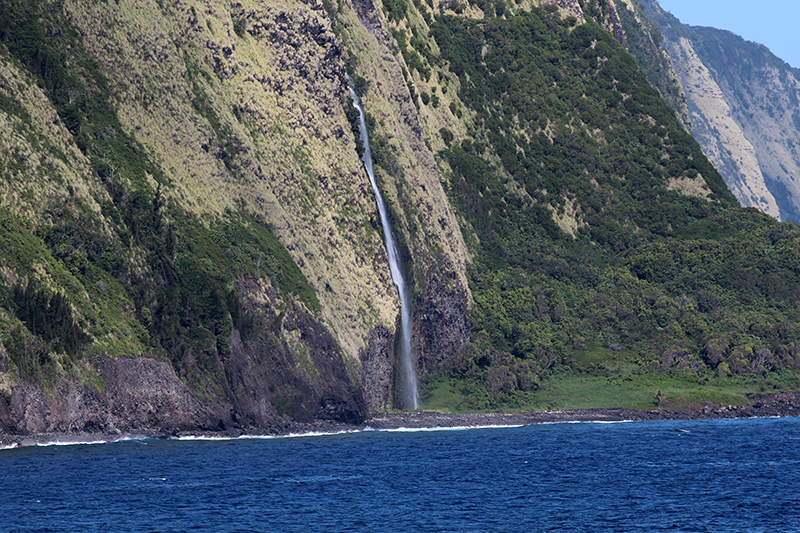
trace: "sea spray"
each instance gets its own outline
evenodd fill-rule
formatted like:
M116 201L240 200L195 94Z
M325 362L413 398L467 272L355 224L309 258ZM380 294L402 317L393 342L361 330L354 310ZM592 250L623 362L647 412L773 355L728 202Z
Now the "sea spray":
M418 409L420 405L416 375L414 368L411 345L411 308L408 289L401 269L398 251L392 232L387 210L375 178L371 153L368 137L365 115L359 99L350 80L348 87L354 107L359 111L359 122L360 140L364 149L363 160L377 203L383 231L391 275L399 296L401 307L401 315L399 356L401 367L401 387L398 395L403 403L402 407L407 408Z

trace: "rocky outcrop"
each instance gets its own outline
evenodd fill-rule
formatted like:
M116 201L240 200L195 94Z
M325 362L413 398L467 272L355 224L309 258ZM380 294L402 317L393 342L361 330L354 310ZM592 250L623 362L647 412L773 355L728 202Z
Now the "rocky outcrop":
M421 374L438 371L445 362L456 357L462 345L470 340L467 294L452 287L448 288L437 280L431 280L427 285L424 297L415 309L414 333L412 337L414 345L414 352L418 354L417 367Z
M163 431L186 430L197 426L209 428L224 427L226 420L211 409L203 407L186 386L177 379L168 362L143 357L110 359L104 356L100 362L100 375L105 382L106 394L99 397L90 388L78 392L73 388L67 396L69 411L72 416L79 416L88 411L98 418L104 414L96 410L105 403L108 409L106 428L114 428L124 433L131 433L143 429L159 429ZM92 420L87 420L79 430L86 431Z
M378 326L372 331L367 347L359 354L362 368L362 387L365 399L370 409L385 409L391 406L391 392L393 369L394 336L386 327Z
M621 43L626 48L628 48L627 37L619 16L616 4L612 1L607 2L597 1L597 8L600 14L597 17L598 22L602 25L604 29L613 35L617 41Z
M51 390L43 392L39 385L24 381L13 387L11 397L11 408L2 417L6 432L21 434L61 433L152 434L204 429L208 430L225 428L225 421L218 414L201 405L185 385L176 378L169 363L146 357L112 359L100 356L95 360L94 367L102 383L103 391L71 379L63 378L54 383Z
M577 19L578 24L584 23L585 21L583 10L579 1L577 0L544 0L545 3L551 4L557 6L562 17L566 18L571 16Z
M268 427L283 417L301 422L311 422L317 418L357 424L367 416L367 407L360 385L349 373L345 357L340 347L328 329L301 307L281 309L275 292L269 287L258 287L254 283L242 280L236 288L242 292L248 322L230 333L231 352L216 363L219 368L217 375L224 375L216 401L229 404L233 423L242 427ZM262 296L257 300L253 295Z
M618 13L618 7L614 1L594 0L540 0L544 3L557 6L562 17L567 17L572 16L576 18L578 24L583 24L587 17L596 21L607 31L613 35L621 44L627 48L627 38Z

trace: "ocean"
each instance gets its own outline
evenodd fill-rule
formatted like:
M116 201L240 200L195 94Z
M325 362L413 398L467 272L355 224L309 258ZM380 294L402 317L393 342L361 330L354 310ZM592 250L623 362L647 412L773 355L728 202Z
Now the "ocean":
M508 428L372 431L331 435L223 440L169 440L133 439L109 443L39 446L0 450L0 532L174 532L197 531L232 532L493 532L581 531L772 532L800 530L800 418L762 418L725 420L547 424Z

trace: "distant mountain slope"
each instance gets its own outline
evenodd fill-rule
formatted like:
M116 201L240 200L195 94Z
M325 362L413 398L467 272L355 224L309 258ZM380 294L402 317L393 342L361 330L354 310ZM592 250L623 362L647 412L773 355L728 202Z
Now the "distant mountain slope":
M755 207L781 220L800 221L800 70L793 68L778 58L762 45L747 41L727 31L685 25L660 7L656 0L640 0L647 15L658 24L664 36L664 45L687 96L694 134L731 189L743 205Z

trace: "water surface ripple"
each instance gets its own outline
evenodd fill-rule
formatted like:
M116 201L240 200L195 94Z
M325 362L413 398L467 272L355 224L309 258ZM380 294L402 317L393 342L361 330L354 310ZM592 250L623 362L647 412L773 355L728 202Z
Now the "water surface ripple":
M3 481L0 530L12 532L73 531L166 532L193 531L378 532L609 531L763 532L796 531L800 522L800 418L561 424L454 431L370 432L318 437L216 441L129 441L106 444L20 448L0 451L0 477Z

